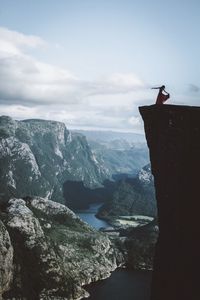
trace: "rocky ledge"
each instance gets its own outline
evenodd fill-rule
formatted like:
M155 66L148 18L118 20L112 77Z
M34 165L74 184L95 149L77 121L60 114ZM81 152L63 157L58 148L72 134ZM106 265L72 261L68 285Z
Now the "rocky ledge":
M159 235L155 258L151 300L173 300L200 299L199 277L200 261L200 245L199 238L200 234L199 217L199 181L200 159L200 107L196 107L169 105L153 105L139 108L144 121L146 136L150 152L151 164L155 184L158 209Z
M39 197L34 198L18 199L12 199L8 202L8 206L1 214L0 233L0 261L1 265L0 272L0 292L4 299L29 299L33 300L42 299L64 299L68 300L75 299L80 299L88 296L88 293L81 287L92 282L109 277L111 272L125 263L124 254L120 244L120 239L109 238L106 234L96 231L83 222L69 209L65 206Z

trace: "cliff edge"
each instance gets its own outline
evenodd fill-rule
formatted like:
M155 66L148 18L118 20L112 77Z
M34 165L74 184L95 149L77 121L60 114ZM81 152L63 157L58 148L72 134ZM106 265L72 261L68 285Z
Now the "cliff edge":
M140 107L139 110L143 118L147 142L149 148L152 171L154 178L158 211L159 232L154 263L154 270L152 286L151 300L169 300L200 299L200 281L199 277L200 263L200 236L199 213L200 191L199 185L200 159L200 107L181 106L171 105L154 105Z

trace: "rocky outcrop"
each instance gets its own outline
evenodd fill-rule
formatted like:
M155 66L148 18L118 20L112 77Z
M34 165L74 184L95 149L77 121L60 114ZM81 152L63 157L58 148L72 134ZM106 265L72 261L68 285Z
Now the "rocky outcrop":
M136 177L132 178L126 178L121 180L116 183L114 187L111 195L105 203L100 209L98 215L100 217L108 219L118 216L135 215L139 215L156 216L157 212L156 206L154 185L150 165L148 164L140 170Z
M146 185L152 184L150 185L152 185L154 180L153 177L151 170L151 168L150 164L145 165L141 170L140 170L138 174L138 178L140 181L141 182L145 184Z
M0 178L1 184L0 203L12 197L22 197L28 195L35 195L52 199L58 202L64 202L63 193L63 183L68 180L82 181L86 187L94 188L101 185L105 178L109 176L108 171L101 164L91 151L85 137L80 135L72 134L66 129L65 124L59 122L33 119L35 120L16 121L11 118L3 115L0 119Z
M158 211L159 233L154 264L154 270L151 300L173 300L200 299L199 277L200 261L200 246L199 239L200 235L199 216L199 181L200 159L200 107L195 107L164 105L154 105L139 108L144 121L146 137L150 152L151 165L155 183Z
M10 238L9 234L4 225L0 219L0 300L1 298L3 293L7 291L10 287L13 275L13 247L12 247Z
M123 253L108 236L93 229L88 225L80 220L72 211L65 206L39 197L32 198L28 197L24 199L10 199L8 205L4 218L4 222L9 232L14 250L14 269L12 284L8 291L9 282L11 281L11 266L7 264L12 262L12 249L9 238L4 238L4 244L8 240L8 244L4 250L8 258L3 262L8 271L4 274L2 286L3 286L2 292L8 290L4 295L4 299L28 299L32 300L41 299L67 299L65 300L78 299L89 295L81 286L108 277L113 270L124 263L124 258Z

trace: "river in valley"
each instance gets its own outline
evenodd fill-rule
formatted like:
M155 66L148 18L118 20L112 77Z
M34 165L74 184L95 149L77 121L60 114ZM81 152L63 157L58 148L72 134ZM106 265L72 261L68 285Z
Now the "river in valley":
M102 203L93 203L95 204L91 204L88 209L87 209L76 211L76 213L83 221L87 223L93 227L97 229L109 227L110 225L105 221L98 219L95 215L100 207L102 206Z
M124 269L118 269L113 272L110 278L93 283L84 288L91 294L88 300L143 300L150 300L150 290L152 271L136 271ZM97 229L103 227L105 228L110 226L108 223L95 217L96 213L102 204L98 203L90 205L88 209L77 211L76 213L81 219Z
M152 271L136 271L124 269L118 269L112 273L111 277L107 279L88 285L85 289L91 294L88 300L146 300L150 300L150 291L151 279Z

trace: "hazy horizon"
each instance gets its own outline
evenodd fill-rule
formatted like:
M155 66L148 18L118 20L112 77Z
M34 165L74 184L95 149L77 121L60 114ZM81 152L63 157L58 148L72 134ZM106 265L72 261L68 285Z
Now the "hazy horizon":
M123 130L117 130L110 128L112 129L106 128L96 127L90 128L92 127L82 127L78 128L78 127L69 126L65 123L63 122L66 126L70 131L82 131L100 132L106 132L121 133L134 134L139 135L143 135L144 137L144 131L141 131L137 132L133 130L128 131L121 129ZM14 118L12 117L15 121L22 121L33 120L37 120L54 121L61 122L63 121L60 121L52 119L33 118L25 119L20 119ZM10 117L12 116L7 115L0 115L0 117L5 117L3 116Z

